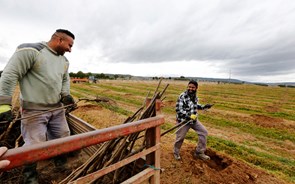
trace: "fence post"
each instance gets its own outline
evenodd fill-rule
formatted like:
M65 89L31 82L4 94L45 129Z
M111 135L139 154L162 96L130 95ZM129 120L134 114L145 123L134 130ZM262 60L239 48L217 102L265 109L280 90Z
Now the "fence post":
M155 169L155 173L150 179L150 183L153 184L160 184L160 149L157 149L155 152L151 153L146 156L146 164L154 169ZM147 148L160 144L160 136L161 138L160 131L160 126L159 126L148 129L146 132L146 140Z
M146 156L146 164L151 167L155 169L155 173L152 177L151 175L150 182L152 184L160 184L160 153L160 149L157 149L155 152L151 153ZM158 127L154 127L147 129L146 134L146 148L152 147L158 144L160 144L161 132L160 126L156 126ZM155 110L153 115L155 116L162 111L160 111L161 109L162 103L160 99L156 99L156 102L152 105L154 105L154 108L153 109ZM150 102L150 100L147 100L147 104L146 105L148 106Z

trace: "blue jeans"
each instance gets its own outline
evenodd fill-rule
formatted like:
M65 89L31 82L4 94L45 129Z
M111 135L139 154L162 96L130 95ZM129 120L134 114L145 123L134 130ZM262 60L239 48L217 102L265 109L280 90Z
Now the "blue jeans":
M25 143L24 146L26 146L55 139L65 137L70 135L70 132L69 127L67 123L65 115L65 111L64 109L60 109L60 110L53 111L51 112L47 112L41 115L34 117L26 119L21 120L21 133ZM23 110L22 113L22 117L25 117L33 115L41 112L43 111L33 110Z
M197 120L197 122L192 124L189 124L183 127L176 132L176 139L174 145L174 154L178 154L180 153L180 149L187 133L191 127L198 135L198 143L196 149L196 153L204 153L206 149L207 141L207 137L208 133L206 129L202 124L201 122Z

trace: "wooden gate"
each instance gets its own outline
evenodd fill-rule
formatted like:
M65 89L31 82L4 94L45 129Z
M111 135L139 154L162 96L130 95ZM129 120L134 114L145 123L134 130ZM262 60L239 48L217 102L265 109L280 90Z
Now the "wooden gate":
M156 116L134 122L97 130L67 137L53 140L28 146L8 150L1 160L7 159L11 161L10 165L0 171L9 170L23 165L33 163L41 160L45 160L58 155L70 152L101 143L137 132L146 130L146 140L147 145L145 150L98 171L77 179L77 180L71 183L86 183L102 176L128 164L144 156L146 157L146 163L151 166L153 166L153 168L150 167L123 182L124 184L131 183L140 183L149 179L150 183L160 184L160 170L155 168L160 168L160 125L164 123L164 116Z

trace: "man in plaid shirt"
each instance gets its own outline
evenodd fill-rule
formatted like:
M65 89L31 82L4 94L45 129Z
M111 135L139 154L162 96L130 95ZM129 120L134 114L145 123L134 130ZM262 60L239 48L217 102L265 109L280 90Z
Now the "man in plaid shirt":
M177 123L190 122L185 125L180 127L176 133L176 139L174 145L174 156L176 160L181 160L180 153L180 149L186 135L190 128L196 131L198 135L198 142L195 153L194 152L194 157L204 160L208 160L211 158L205 154L206 146L207 139L206 138L208 133L206 129L198 119L197 116L197 110L203 110L211 108L213 106L210 104L202 105L198 103L197 91L198 87L198 83L192 79L188 84L186 91L180 94L177 101L176 106L176 115Z

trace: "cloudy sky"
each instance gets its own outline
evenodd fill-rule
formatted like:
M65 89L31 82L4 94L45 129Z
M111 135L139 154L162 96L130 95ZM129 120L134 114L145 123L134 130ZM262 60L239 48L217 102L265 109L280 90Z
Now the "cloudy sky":
M153 0L42 0L0 0L0 70L2 70L19 44L33 42L48 41L55 30L59 28L69 29L75 34L76 38L71 54L67 52L66 56L70 61L70 73L79 71L97 73L129 74L138 76L191 77L231 78L255 82L295 82L295 0L289 0Z

